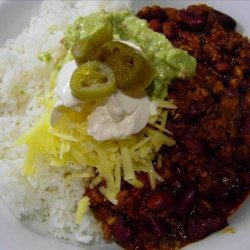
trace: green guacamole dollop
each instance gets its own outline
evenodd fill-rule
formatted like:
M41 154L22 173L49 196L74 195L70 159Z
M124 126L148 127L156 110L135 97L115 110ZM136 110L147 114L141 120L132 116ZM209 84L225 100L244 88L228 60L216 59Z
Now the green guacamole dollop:
M120 12L112 12L114 13L98 12L86 17L80 17L75 20L73 24L69 25L65 33L64 42L66 48L70 50L73 44L77 39L81 39L90 35L93 31L96 23L104 22L108 20L111 20L113 28L113 33L114 39L126 40L134 43L139 46L148 59L154 67L157 73L156 77L153 82L151 87L152 91L151 96L157 98L165 98L167 95L168 86L172 80L177 78L188 79L194 75L196 67L196 60L185 51L177 48L172 45L170 41L165 38L165 36L150 29L146 21L138 18L128 11L124 11Z

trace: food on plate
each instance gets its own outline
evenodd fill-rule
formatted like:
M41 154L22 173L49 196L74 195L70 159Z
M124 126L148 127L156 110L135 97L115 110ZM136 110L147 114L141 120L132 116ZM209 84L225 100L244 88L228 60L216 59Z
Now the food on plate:
M58 237L67 238L85 243L103 243L101 229L105 239L113 239L126 249L175 249L204 237L213 232L223 228L227 225L227 216L236 210L248 193L249 187L249 144L248 117L249 41L234 31L236 24L232 18L205 5L192 6L180 11L171 8L145 7L135 16L126 6L126 2L86 2L45 2L42 6L41 16L34 18L29 29L16 40L9 40L1 53L2 66L0 91L2 95L1 108L1 120L3 124L1 144L2 149L0 194L16 216L43 224ZM39 32L34 40L34 33L39 26ZM95 220L89 209L94 212Z

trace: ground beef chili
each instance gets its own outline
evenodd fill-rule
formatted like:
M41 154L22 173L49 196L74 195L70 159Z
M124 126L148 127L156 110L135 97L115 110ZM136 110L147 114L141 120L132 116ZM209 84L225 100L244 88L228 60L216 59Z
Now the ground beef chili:
M151 28L164 34L174 45L187 51L196 58L198 63L195 77L188 81L177 80L169 87L169 98L173 99L178 108L169 114L167 127L174 135L176 146L172 147L162 147L157 157L162 157L162 164L156 167L157 171L164 178L164 182L158 184L155 190L151 189L147 175L143 173L138 174L138 178L145 184L143 188L137 189L124 182L118 197L118 203L115 207L98 192L98 188L88 189L86 193L90 198L92 208L97 218L102 222L105 240L112 238L126 249L163 249L167 250L179 248L187 244L198 240L228 225L227 217L234 212L247 195L250 187L250 113L250 45L248 40L234 31L236 24L232 18L205 5L189 6L186 10L177 10L172 8L146 7L139 11L138 17L147 20Z

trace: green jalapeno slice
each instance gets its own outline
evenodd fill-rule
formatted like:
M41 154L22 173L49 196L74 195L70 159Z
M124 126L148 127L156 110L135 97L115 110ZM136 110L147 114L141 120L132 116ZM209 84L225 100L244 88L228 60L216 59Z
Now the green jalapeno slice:
M140 94L145 93L145 90L150 84L153 80L155 76L155 70L145 56L137 49L123 42L119 41L112 41L105 44L102 48L99 57L101 61L106 63L113 71L115 75L117 83L118 88L131 95L136 95Z
M99 98L105 97L113 93L117 89L115 76L112 70L109 66L104 63L97 61L89 61L79 66L73 73L70 82L70 86L72 94L77 98L81 100L95 100Z

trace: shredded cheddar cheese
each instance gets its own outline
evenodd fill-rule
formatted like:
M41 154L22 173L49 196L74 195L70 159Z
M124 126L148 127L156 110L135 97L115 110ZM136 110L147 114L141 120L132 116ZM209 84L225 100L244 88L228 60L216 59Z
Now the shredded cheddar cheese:
M91 178L90 187L98 186L104 178L106 183L106 187L100 186L99 190L112 204L117 204L116 195L120 190L122 178L135 188L143 188L143 183L136 178L136 172L142 171L148 173L151 186L154 188L157 181L162 181L162 178L155 172L152 162L157 152L163 144L170 146L175 144L174 140L168 136L169 132L165 129L167 114L167 108L174 108L174 105L166 101L160 101L158 108L158 112L152 123L152 119L147 126L140 132L123 140L110 140L102 142L96 141L87 134L87 118L95 104L91 103L84 106L80 112L75 111L71 109L64 108L62 115L55 127L51 127L49 107L51 107L51 101L42 100L48 110L31 130L19 138L16 143L18 145L23 144L27 144L27 152L23 170L25 175L32 175L36 170L37 160L43 157L48 161L51 166L56 167L67 166L68 162L79 166L79 173L71 173L69 168L69 174L65 177L65 181L69 181L75 178ZM79 201L76 216L76 224L80 223L89 204L89 198L85 197Z
M90 202L89 203L89 198L87 197L83 197L78 203L78 205L75 218L75 223L79 225L80 225L84 216L87 211L88 211Z

